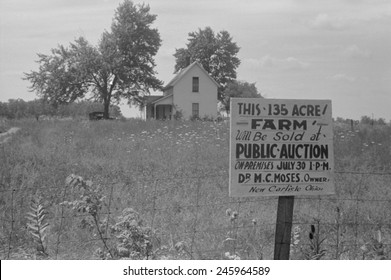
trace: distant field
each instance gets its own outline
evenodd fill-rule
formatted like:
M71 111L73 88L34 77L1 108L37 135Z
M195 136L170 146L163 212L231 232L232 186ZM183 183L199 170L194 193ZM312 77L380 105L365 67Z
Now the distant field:
M44 121L26 120L9 122L5 126L22 128L10 142L0 146L0 258L23 259L28 258L87 259L107 258L208 259L269 259L273 257L274 233L277 198L232 199L228 197L228 178L229 124L209 122L111 121ZM294 221L294 232L292 239L291 258L358 259L391 258L391 126L355 126L352 132L349 126L335 124L334 145L337 195L324 197L300 197L295 200ZM42 207L41 221L31 222L26 215ZM36 230L45 236L37 237L25 225L42 226L45 220L48 228ZM78 187L68 176L72 174L81 176ZM317 252L311 246L317 237L322 249ZM312 224L316 227L315 239L308 238ZM35 208L31 206L31 199L40 196ZM36 256L44 250L46 256Z

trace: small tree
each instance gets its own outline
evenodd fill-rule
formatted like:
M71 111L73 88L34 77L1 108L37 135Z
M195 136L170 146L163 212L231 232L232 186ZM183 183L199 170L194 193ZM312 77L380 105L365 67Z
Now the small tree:
M256 87L255 83L250 83L243 81L233 81L228 83L225 92L224 96L221 102L225 111L229 114L230 108L230 101L231 97L239 97L256 98L260 98L262 97L260 93L258 91Z
M104 117L109 119L109 108L111 103L118 103L122 97L129 101L137 103L142 101L142 92L149 92L150 88L155 89L161 89L162 82L156 78L154 69L155 65L154 58L161 44L160 36L157 30L151 27L157 16L149 14L150 9L148 5L134 5L132 1L126 0L117 8L111 27L111 32L104 31L97 46L93 46L83 37L78 38L68 47L60 46L52 50L50 55L38 54L39 70L25 73L25 79L31 82L30 89L53 104L69 103L86 97L89 92L92 99L103 103Z

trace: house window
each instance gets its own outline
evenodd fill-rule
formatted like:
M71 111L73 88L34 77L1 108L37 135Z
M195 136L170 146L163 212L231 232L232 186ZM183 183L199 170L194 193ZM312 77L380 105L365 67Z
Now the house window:
M192 115L193 117L197 117L198 119L199 115L199 103L192 103Z
M199 77L193 77L192 80L192 92L199 92Z

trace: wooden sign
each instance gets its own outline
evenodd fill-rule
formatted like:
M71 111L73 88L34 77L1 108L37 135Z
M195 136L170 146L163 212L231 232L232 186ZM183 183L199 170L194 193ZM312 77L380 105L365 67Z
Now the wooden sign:
M233 197L262 196L286 196L335 194L334 181L333 133L331 107L331 100L295 100L252 98L231 98L230 147L230 179L229 194Z

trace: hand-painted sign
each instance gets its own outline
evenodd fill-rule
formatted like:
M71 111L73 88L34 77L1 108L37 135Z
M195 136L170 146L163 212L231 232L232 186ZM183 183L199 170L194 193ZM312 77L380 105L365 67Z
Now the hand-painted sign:
M230 179L229 194L234 197L255 196L280 196L315 195L334 194L334 178L333 135L331 105L331 100L294 100L247 98L231 98L230 149Z

